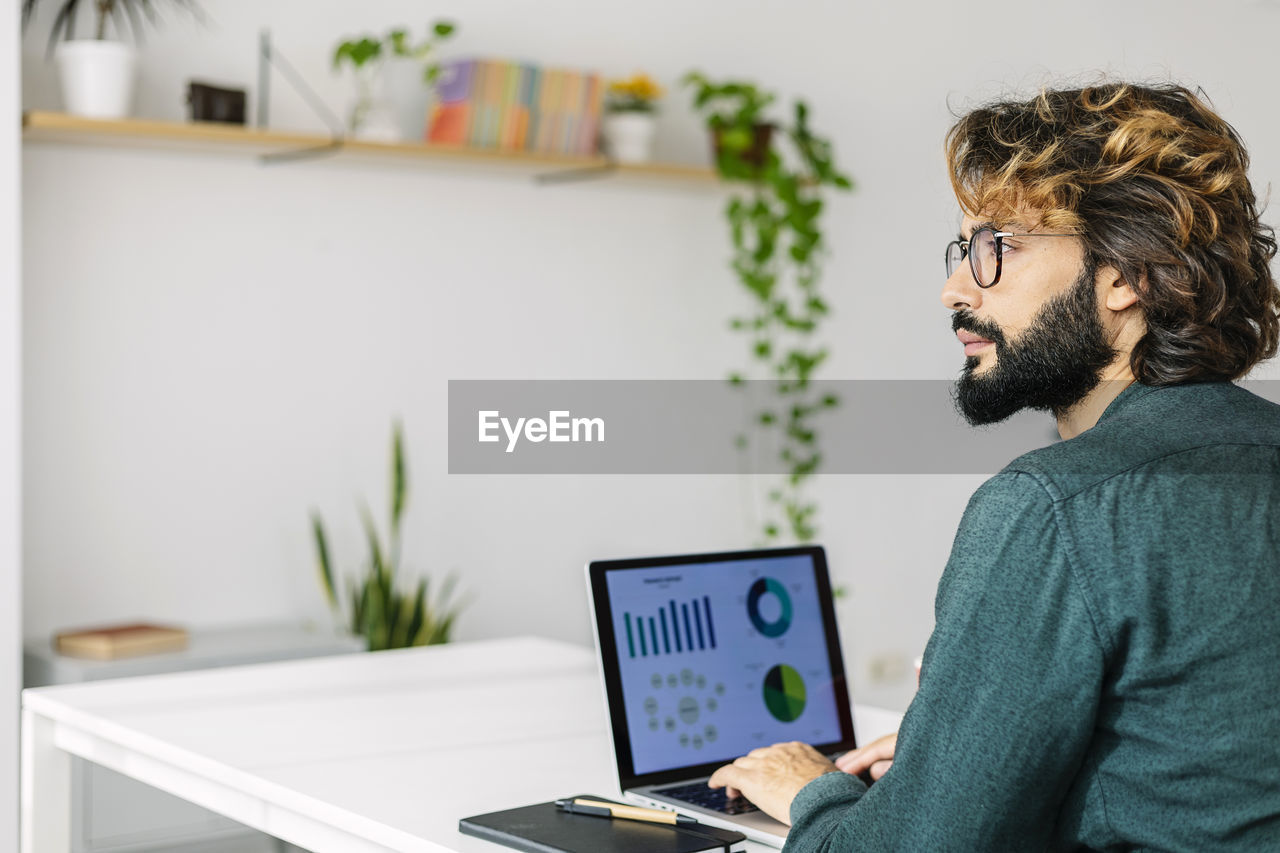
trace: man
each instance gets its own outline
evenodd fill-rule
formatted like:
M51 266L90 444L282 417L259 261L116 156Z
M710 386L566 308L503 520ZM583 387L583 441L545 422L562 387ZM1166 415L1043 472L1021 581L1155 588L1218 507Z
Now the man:
M972 423L996 422L1027 406L1053 412L1064 442L1024 455L982 486L969 502L937 592L935 629L926 649L919 689L896 736L842 758L842 769L798 742L757 750L714 773L710 784L739 790L768 813L792 824L787 851L1108 849L1211 850L1280 849L1280 408L1231 383L1278 349L1280 294L1268 266L1277 249L1271 229L1261 224L1240 138L1204 101L1183 87L1110 84L991 105L964 116L948 133L948 166L964 216L962 237L948 249L949 277L941 293L967 357L955 399ZM852 773L870 768L879 779L869 786Z

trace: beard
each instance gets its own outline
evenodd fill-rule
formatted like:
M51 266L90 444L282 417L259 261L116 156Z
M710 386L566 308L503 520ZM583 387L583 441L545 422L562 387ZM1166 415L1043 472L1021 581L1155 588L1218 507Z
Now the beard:
M986 373L976 374L980 357L968 356L953 394L957 409L972 426L997 423L1026 408L1049 411L1058 417L1085 398L1101 381L1102 370L1115 359L1117 351L1107 343L1099 312L1095 283L1095 265L1088 263L1070 289L1046 302L1028 329L1011 341L996 324L980 319L967 310L956 311L952 319L953 331L962 328L993 341L996 351L996 362Z

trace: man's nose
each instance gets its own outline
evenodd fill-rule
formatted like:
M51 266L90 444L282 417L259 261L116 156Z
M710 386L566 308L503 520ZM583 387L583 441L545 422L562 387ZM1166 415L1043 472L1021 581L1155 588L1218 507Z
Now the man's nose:
M977 310L981 305L983 292L974 279L970 266L967 262L960 264L945 282L941 295L941 300L947 308L954 311L964 309Z

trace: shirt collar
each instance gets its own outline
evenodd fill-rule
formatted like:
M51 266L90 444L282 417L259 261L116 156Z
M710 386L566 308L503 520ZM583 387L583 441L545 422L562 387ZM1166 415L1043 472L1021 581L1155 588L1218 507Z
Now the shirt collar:
M1136 380L1129 385L1116 397L1110 403L1096 422L1100 424L1113 417L1118 413L1128 407L1137 400L1157 390L1157 386L1146 385Z

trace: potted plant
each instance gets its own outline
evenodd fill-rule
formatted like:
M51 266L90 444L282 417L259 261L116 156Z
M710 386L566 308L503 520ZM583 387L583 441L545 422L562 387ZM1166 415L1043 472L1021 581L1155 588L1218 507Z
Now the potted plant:
M93 0L96 17L95 36L89 39L77 39L75 35L77 16L83 4L78 0L60 0L48 44L57 64L65 111L71 114L91 118L113 119L127 116L131 108L136 78L137 52L131 45L107 38L107 21L112 20L118 33L128 27L136 40L141 41L145 25L158 25L157 0ZM22 0L22 22L25 29L35 11L37 0ZM192 0L170 0L171 4L198 15L200 7Z
M602 128L606 154L618 163L643 163L651 160L655 128L656 103L663 93L662 88L644 73L637 73L628 79L612 81L607 87Z
M704 119L711 136L713 158L721 175L729 180L755 180L760 178L771 146L775 125L765 119L765 111L775 100L775 96L749 82L733 81L715 84L699 72L689 72L681 81L695 88L693 105L695 110L704 112Z
M439 73L439 65L427 60L439 43L454 34L455 24L439 20L429 27L427 35L417 43L412 42L406 28L392 29L383 39L369 34L344 40L335 47L332 65L336 71L345 64L352 68L356 85L356 97L348 117L348 127L353 136L363 140L393 142L422 137L425 132L429 93Z
M369 651L444 643L448 642L461 605L449 603L457 578L451 575L445 579L439 594L429 595L427 578L422 577L410 588L401 588L399 581L401 545L401 524L408 497L408 482L402 429L398 423L393 429L391 464L390 520L385 547L367 506L361 504L361 517L370 554L360 577L347 579L346 604L349 612L345 620L352 633L364 637ZM312 512L312 529L323 588L331 608L340 616L342 607L323 521L317 512Z
M839 404L836 398L813 385L813 376L829 353L814 337L830 308L819 287L826 248L821 227L824 189L850 190L853 182L836 168L831 143L811 130L807 103L797 99L790 124L768 119L765 110L777 99L748 81L716 83L693 71L682 80L694 89L694 108L704 114L719 175L734 188L724 209L732 246L731 267L750 297L752 310L731 320L731 327L748 335L751 358L762 367L776 398L755 414L756 427L776 433L778 454L787 471L780 484L767 493L770 506L761 529L765 543L776 542L788 531L795 541L810 541L816 534L816 504L804 498L803 485L820 468L822 457L814 416ZM745 384L742 373L733 373L729 382L741 386ZM742 434L737 443L745 449L751 442Z

